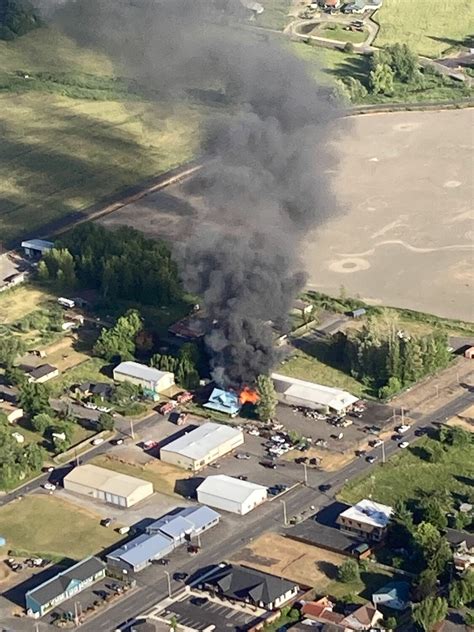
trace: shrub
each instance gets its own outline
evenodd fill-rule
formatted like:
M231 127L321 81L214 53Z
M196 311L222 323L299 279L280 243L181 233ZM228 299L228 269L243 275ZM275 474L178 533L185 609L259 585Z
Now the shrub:
M352 42L346 42L344 46L344 52L349 53L353 53L355 49L355 48Z

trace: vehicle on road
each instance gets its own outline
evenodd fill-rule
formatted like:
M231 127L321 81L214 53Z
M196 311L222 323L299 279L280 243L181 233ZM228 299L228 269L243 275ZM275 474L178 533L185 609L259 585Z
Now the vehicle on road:
M398 447L402 449L406 449L409 445L409 442L407 441L403 441L398 444Z
M330 485L332 484L320 484L318 488L320 492L324 493L330 490L332 486Z
M173 574L173 579L177 581L185 581L188 576L188 573L184 572L177 572Z
M104 441L104 439L99 437L100 438L93 439L91 442L92 445L95 446L102 444Z
M366 457L366 461L370 464L372 464L376 461L378 457L374 455L370 455Z

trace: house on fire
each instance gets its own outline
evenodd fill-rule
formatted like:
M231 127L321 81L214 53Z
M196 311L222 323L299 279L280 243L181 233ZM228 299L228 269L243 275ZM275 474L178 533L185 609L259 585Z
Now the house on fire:
M232 391L226 391L219 388L214 388L207 403L205 403L203 407L227 414L232 418L237 416L242 406L238 394Z

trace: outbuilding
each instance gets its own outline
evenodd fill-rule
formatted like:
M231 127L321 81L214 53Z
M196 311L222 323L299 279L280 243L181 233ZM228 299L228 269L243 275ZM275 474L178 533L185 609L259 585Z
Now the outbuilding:
M133 384L140 386L146 391L153 393L161 394L175 385L175 381L173 372L163 371L132 361L127 361L119 364L113 371L114 380L118 382L123 382L127 381Z
M24 415L23 409L15 406L14 405L4 401L5 402L0 402L0 414L4 414L8 422L12 424L21 419Z
M53 242L40 239L32 239L30 240L22 241L21 246L24 251L26 256L39 258L54 247L54 243Z
M266 487L250 482L245 481L225 475L216 475L214 476L209 476L201 483L197 489L197 497L199 502L222 510L241 515L245 515L267 500L267 491Z
M160 449L160 460L194 472L198 471L219 458L230 452L244 443L244 436L241 429L215 423L208 422L183 435Z
M48 381L58 376L59 374L59 369L49 364L43 364L39 366L31 369L28 374L29 376L29 382L39 383L43 383Z
M358 402L358 398L347 392L340 389L325 386L275 373L273 373L272 378L279 401L291 406L301 406L326 412L345 413L354 403Z
M152 483L145 480L116 472L90 464L85 464L74 468L71 472L64 477L63 485L66 490L84 495L123 507L130 507L150 496L154 492Z

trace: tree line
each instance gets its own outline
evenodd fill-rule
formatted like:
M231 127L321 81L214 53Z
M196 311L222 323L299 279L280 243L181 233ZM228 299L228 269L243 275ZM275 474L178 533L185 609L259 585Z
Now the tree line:
M148 305L168 305L181 301L183 294L176 264L167 245L162 242L145 238L141 233L129 227L122 227L112 231L93 223L84 223L65 234L52 250L46 253L38 266L38 278L44 282L48 282L61 289L90 288L98 290L103 299L111 302L117 299L133 301Z
M396 393L404 387L413 384L425 376L448 366L451 356L448 347L447 335L441 331L435 331L431 334L421 337L411 336L396 328L394 323L388 324L376 317L369 317L360 331L345 333L340 332L333 336L328 347L328 360L333 362L343 370L367 385L382 398L386 398Z

